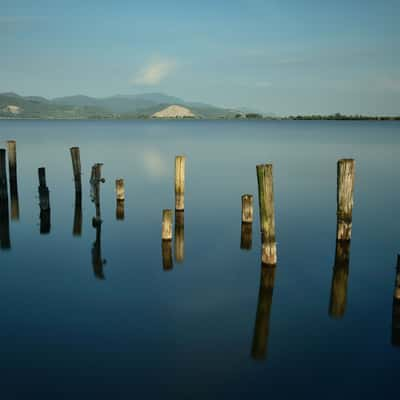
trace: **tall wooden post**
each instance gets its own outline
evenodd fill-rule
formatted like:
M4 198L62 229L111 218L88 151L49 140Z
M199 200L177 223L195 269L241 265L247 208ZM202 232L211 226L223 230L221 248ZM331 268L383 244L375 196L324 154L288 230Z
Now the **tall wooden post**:
M259 291L258 302L251 353L253 359L260 360L265 359L267 354L268 341L270 326L270 317L271 311L276 268L272 268L269 266L262 265L261 270L260 284Z
M178 264L184 261L184 211L175 210L175 227L174 244L174 248L175 260Z
M124 180L122 179L117 179L116 182L116 219L119 220L124 220L124 211L125 195Z
M175 210L184 210L185 183L185 168L186 156L176 156L175 161Z
M353 201L354 183L355 163L353 159L343 159L338 161L337 170L337 240L351 240L352 228L352 214L354 199Z
M392 318L392 346L396 346L396 347L400 346L400 254L397 258L396 275L395 286L393 299Z
M6 164L6 153L5 149L0 149L0 248L6 250L11 248L10 236L9 221L9 216L8 193L7 181Z
M16 144L16 140L8 140L7 143L8 152L9 172L10 191L11 209L11 220L19 220L19 199L18 194L17 171L17 167Z
M329 309L329 314L332 318L336 318L338 319L343 317L345 313L347 301L347 293L349 270L350 244L350 241L345 241L336 241L335 264L334 263Z
M94 202L96 209L96 216L95 218L97 223L101 223L101 219L100 196L100 183L104 183L105 182L104 178L101 177L101 169L103 164L99 163L95 163L92 167L90 182L91 188L91 196L92 202Z
M46 178L45 167L38 168L39 186L38 190L39 192L40 220L40 234L46 234L50 233L51 223L51 214L49 190L46 183Z
M82 189L81 176L81 166L80 151L79 147L72 147L71 149L70 147L70 152L72 161L73 171L75 186L75 192L80 193L81 193Z
M249 194L244 194L241 199L242 201L242 212L241 235L241 241L240 248L246 250L250 250L252 247L252 233L253 211L253 196Z
M271 163L264 165L257 165L258 190L259 198L259 202L260 224L262 240L262 263L266 265L275 266L277 263L277 254L275 232L274 198L273 193L273 171Z

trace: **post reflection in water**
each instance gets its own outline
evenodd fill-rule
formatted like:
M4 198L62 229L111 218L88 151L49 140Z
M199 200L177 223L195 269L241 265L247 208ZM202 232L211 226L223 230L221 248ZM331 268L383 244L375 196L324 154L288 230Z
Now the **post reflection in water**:
M11 248L10 236L9 223L9 214L8 191L7 181L6 166L6 153L5 149L0 149L0 245L1 249L7 250Z
M395 287L393 299L392 316L392 346L399 347L400 345L400 255L398 255L397 259L396 274Z
M260 283L257 309L251 353L252 358L256 360L262 360L266 359L267 353L270 322L270 318L275 277L276 267L274 266L262 264L261 269Z
M96 163L92 168L90 181L91 189L91 198L92 202L94 202L96 210L96 215L92 221L92 225L96 230L96 239L92 247L92 264L95 277L104 281L105 277L103 271L104 264L106 264L106 260L103 260L102 256L101 245L101 228L102 222L101 218L100 197L100 183L103 183L105 180L101 176L101 170L102 164Z
M175 220L174 243L174 250L175 260L178 264L184 261L184 211L182 210L176 210L175 213Z
M18 193L17 172L16 143L13 139L7 142L8 151L9 171L10 190L11 210L11 220L19 221L19 200Z
M162 240L162 257L163 267L164 271L169 271L173 269L172 248L172 241L170 240Z
M341 318L345 315L347 300L347 292L349 271L350 241L342 240L336 240L335 262L333 272L329 310L329 315L333 318Z
M124 220L125 216L125 201L123 200L118 200L117 198L116 203L116 219L119 220Z
M241 222L241 235L240 248L244 250L251 250L252 246L252 223L245 222Z
M82 232L82 196L81 192L75 192L75 202L74 215L73 232L73 236L81 236Z
M46 234L50 233L51 224L51 220L50 199L49 190L46 183L46 177L45 168L42 167L38 169L39 183L39 189L38 187L39 195L40 217L40 234Z

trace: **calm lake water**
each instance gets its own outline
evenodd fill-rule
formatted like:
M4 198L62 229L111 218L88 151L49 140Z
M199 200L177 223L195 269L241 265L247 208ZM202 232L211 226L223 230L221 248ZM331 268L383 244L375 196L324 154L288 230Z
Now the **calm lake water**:
M400 250L400 122L283 121L269 122L259 121L0 121L1 148L9 138L17 140L19 219L9 220L10 249L0 249L0 394L2 399L155 398L278 398L385 398L397 394L400 368L400 347L395 347L400 323L392 318L397 255ZM339 158L356 158L356 167L352 239L349 256L348 278L341 290L347 293L346 309L334 316L331 309L331 289L334 272L336 221L336 163ZM273 273L274 291L259 286L266 272L261 269L256 164L273 162L278 263ZM172 242L173 268L165 270L161 245L161 216L163 208L174 208L174 156L180 154L187 155L184 231L179 232L184 259L177 263ZM75 195L69 147L80 146L83 175L82 234L74 236ZM254 193L255 207L251 250L241 249L241 194ZM104 162L101 189L102 232L91 226L96 208L89 198L91 165ZM45 166L51 205L50 223L40 220L37 168ZM125 178L126 197L123 221L116 218L115 179ZM2 221L3 242L6 224Z

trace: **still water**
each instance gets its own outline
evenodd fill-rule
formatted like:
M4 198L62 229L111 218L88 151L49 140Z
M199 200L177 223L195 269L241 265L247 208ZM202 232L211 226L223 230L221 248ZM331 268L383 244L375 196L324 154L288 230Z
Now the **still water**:
M9 249L0 249L0 395L2 399L51 398L186 398L254 398L261 395L270 398L302 397L315 398L365 398L388 397L397 393L400 368L400 347L396 347L396 318L392 318L397 255L400 249L400 122L270 121L0 121L1 148L9 138L17 140L18 194L19 218L9 219ZM336 221L336 161L341 158L354 158L356 162L353 227L346 284L341 289L347 299L342 311L332 312L332 281L334 273ZM273 272L261 269L256 164L273 162L278 265ZM187 155L184 229L179 230L180 249L172 243L170 260L162 259L161 230L162 209L174 207L174 157L179 154ZM91 224L97 210L90 199L89 174L94 163L103 163L102 174L106 181L101 186L101 230ZM69 147L80 146L83 176L82 225L76 212L72 166ZM251 247L241 236L241 194L254 194L255 208ZM52 213L47 221L40 218L37 168L45 166ZM124 178L126 195L123 219L115 201L115 179ZM263 282L274 282L269 289Z

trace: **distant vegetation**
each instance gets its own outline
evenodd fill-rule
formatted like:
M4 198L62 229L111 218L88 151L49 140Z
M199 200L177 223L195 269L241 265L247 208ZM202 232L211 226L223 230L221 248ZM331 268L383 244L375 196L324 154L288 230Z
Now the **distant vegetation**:
M383 116L343 115L339 113L328 115L303 115L280 117L272 114L268 115L255 112L222 108L207 104L194 102L187 102L179 98L159 93L152 93L133 95L120 95L104 98L94 98L81 95L57 98L51 100L37 96L20 96L14 93L1 93L0 98L0 119L104 119L149 119L156 113L171 106L185 107L195 116L190 118L219 119L275 120L400 120L400 116L395 117Z

